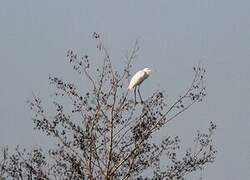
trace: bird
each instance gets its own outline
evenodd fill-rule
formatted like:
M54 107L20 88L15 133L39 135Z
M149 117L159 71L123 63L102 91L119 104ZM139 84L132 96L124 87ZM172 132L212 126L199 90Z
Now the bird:
M135 104L137 104L136 97L136 89L139 91L138 92L142 105L143 103L143 102L140 91L140 86L143 81L148 78L150 74L153 71L149 68L145 68L135 73L131 79L129 84L128 89L131 90L134 88L134 92ZM138 89L137 88L138 87Z

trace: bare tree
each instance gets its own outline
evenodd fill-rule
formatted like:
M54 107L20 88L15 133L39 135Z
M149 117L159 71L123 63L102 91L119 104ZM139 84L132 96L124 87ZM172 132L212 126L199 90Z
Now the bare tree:
M51 147L48 152L38 148L30 151L16 147L16 153L9 155L5 149L2 158L0 176L16 179L132 179L183 179L187 174L202 169L209 163L214 162L216 152L212 140L212 135L216 127L211 121L208 132L198 132L194 145L187 149L183 155L180 154L180 137L163 137L158 141L153 140L155 134L165 128L167 124L196 103L201 102L206 95L204 81L206 70L200 65L193 68L194 76L190 86L173 104L167 104L165 97L165 91L156 90L151 96L147 97L143 104L136 104L132 96L130 96L127 88L131 75L132 64L137 55L139 48L137 41L130 53L126 56L127 62L122 72L116 71L112 64L110 56L101 39L100 34L94 33L92 38L96 40L98 50L103 56L103 61L101 66L97 68L91 67L91 61L88 55L79 58L72 50L68 51L67 56L75 71L87 78L91 85L88 92L83 93L77 85L71 82L66 82L62 79L57 77L49 77L50 83L56 89L52 99L56 110L53 115L47 111L41 99L34 95L28 103L30 108L34 113L33 120L35 129L42 131L48 136L54 137L56 141L56 147Z

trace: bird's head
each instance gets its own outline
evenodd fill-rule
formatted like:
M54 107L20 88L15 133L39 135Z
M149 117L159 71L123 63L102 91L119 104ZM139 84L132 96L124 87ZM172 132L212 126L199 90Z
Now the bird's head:
M143 71L148 74L150 74L152 71L152 69L148 68L144 68Z

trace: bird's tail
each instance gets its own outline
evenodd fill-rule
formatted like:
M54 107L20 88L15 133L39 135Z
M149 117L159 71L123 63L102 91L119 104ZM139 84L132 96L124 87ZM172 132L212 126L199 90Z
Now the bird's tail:
M130 90L134 87L131 85L130 85L128 86L128 90Z

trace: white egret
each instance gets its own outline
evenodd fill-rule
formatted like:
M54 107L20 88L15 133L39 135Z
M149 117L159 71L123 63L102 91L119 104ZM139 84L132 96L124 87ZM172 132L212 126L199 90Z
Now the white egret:
M135 103L137 103L136 98L136 88L138 91L139 96L140 98L142 104L143 102L140 91L140 85L143 81L149 77L149 74L153 71L149 68L144 68L144 69L137 72L131 79L129 84L128 89L131 90L134 88ZM138 86L138 90L137 88Z

